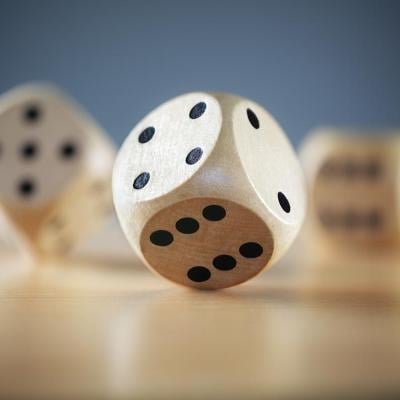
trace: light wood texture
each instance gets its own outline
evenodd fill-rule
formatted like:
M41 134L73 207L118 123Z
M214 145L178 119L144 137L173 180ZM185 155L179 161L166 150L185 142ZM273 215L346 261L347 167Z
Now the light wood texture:
M362 136L359 132L325 128L318 131L307 138L299 153L308 179L309 195L309 214L306 228L308 237L314 248L320 248L325 255L329 254L328 249L334 250L347 248L357 252L371 246L380 247L398 246L400 238L399 207L400 141L394 134L383 136Z
M273 246L268 251L273 251L268 263L269 267L281 257L294 239L301 225L305 210L305 185L297 158L282 130L266 110L250 100L227 94L213 95L199 92L184 95L171 100L152 112L137 124L125 141L117 157L113 174L113 189L114 201L121 225L129 241L143 259L159 272L162 266L149 261L149 255L143 257L140 244L142 232L148 222L155 214L184 200L209 197L219 201L227 200L247 208L248 215L255 214L263 221L272 235ZM194 236L194 248L203 249L204 253L208 252L207 236ZM195 164L184 162L192 149L201 149L201 156ZM135 183L142 173L147 173L147 184L138 190ZM182 283L186 280L185 274L177 270L173 275L173 280ZM229 279L226 284L221 283L220 288L242 280L243 276L238 276L236 280ZM234 238L234 232L220 232L225 240ZM285 211L279 199L286 199L291 207ZM151 139L143 142L143 136L149 133L150 128L152 133ZM243 238L239 234L228 248ZM162 274L171 278L171 273ZM202 288L208 285L195 285ZM232 270L234 276L238 270ZM147 246L147 253L152 250Z
M244 285L220 291L195 291L173 286L151 274L139 263L127 265L121 260L107 264L71 261L54 262L30 270L12 258L1 257L0 280L0 398L39 398L186 399L243 399L278 398L286 399L323 398L381 398L400 395L399 369L400 363L399 331L400 327L400 296L399 254L391 260L384 258L358 268L352 265L336 264L334 269L315 269L300 265L299 259L308 264L301 249L294 248L277 266ZM99 242L98 247L107 247L107 243Z
M175 282L188 286L205 289L217 289L236 285L249 279L259 273L265 266L272 255L274 246L271 233L265 223L255 214L251 212L246 208L227 200L204 198L195 198L176 203L160 211L152 217L143 229L140 241L141 250L145 259L152 268L161 275ZM153 245L151 236L159 231L160 227L172 233L173 241L166 246ZM205 210L216 205L229 212L219 221L209 220L203 216ZM255 255L250 251L255 248ZM250 252L246 253L246 245Z
M75 104L58 90L47 85L31 85L22 86L3 94L0 99L0 134L1 140L0 175L0 198L2 206L10 220L18 229L35 254L39 256L45 256L52 253L65 253L96 228L99 222L103 220L106 209L111 210L111 172L115 151L113 146L99 126ZM29 182L25 192L20 191L21 182Z

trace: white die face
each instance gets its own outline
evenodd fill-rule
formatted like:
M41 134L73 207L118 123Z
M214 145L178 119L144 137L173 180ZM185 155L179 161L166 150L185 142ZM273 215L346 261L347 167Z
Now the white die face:
M85 149L85 134L83 126L76 111L55 93L42 89L27 88L25 92L19 88L17 94L5 95L0 106L0 200L12 206L29 207L35 207L42 206L59 196L80 172L83 164Z
M220 133L222 122L222 112L216 99L206 93L191 93L171 100L156 109L139 122L126 139L117 158L114 169L113 180L114 193L123 194L124 198L137 202L154 199L172 191L187 181L204 164L214 147Z
M268 112L257 104L248 100L242 100L235 107L233 111L233 132L239 155L245 171L256 192L270 212L283 222L292 225L300 225L304 217L306 205L306 193L304 179L301 167L294 151L290 143L281 128Z

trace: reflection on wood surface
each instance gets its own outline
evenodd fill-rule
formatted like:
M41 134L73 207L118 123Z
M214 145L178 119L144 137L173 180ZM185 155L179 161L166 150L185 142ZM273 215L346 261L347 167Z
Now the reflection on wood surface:
M286 258L278 265L245 285L217 292L202 292L176 287L151 274L141 265L98 264L73 261L50 261L45 265L28 268L9 256L0 263L0 395L17 397L124 398L168 398L172 399L213 398L245 399L272 397L293 398L330 396L335 397L367 394L373 397L400 393L400 325L399 272L396 258L377 265L368 264L363 268L322 268L300 263L299 256Z

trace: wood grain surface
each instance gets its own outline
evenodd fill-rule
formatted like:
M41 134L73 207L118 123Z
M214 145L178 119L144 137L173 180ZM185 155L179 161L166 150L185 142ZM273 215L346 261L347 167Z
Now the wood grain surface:
M17 398L198 399L214 398L245 399L272 398L380 398L400 395L400 294L398 256L380 256L366 265L346 264L313 267L300 248L295 248L278 265L245 284L231 289L204 292L177 287L154 275L132 258L117 259L102 262L90 256L61 261L48 261L45 265L31 266L25 264L10 252L3 252L0 267L0 398ZM97 247L108 247L104 237Z

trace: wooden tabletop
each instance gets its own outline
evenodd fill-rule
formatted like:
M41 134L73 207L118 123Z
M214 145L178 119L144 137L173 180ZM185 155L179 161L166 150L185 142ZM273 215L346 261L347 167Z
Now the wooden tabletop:
M380 257L363 265L336 263L319 265L311 262L301 250L285 258L281 263L249 283L227 290L202 292L174 286L151 274L135 258L94 259L93 254L62 261L53 260L37 266L27 264L10 252L4 252L0 265L0 398L27 398L186 399L331 398L400 396L400 282L398 257Z

